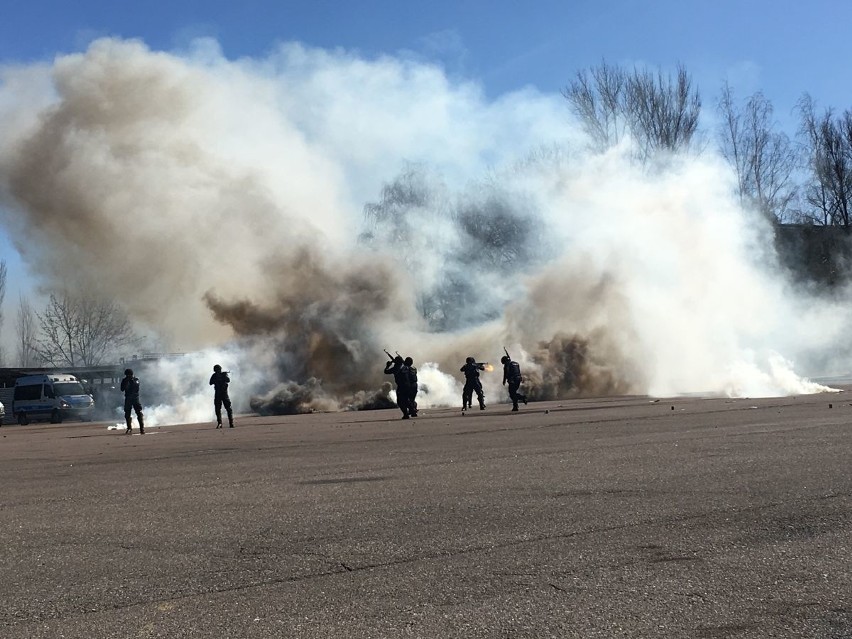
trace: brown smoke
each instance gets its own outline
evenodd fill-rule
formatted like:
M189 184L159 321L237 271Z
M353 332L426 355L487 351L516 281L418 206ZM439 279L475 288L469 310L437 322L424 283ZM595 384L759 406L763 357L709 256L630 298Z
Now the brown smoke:
M344 265L307 248L300 248L289 255L270 260L266 267L267 275L278 284L275 295L260 303L247 300L225 300L210 292L205 295L205 301L217 321L227 324L237 336L253 337L263 335L280 354L277 360L278 374L286 379L316 379L328 394L342 395L380 386L383 381L378 362L382 362L381 329L390 318L402 320L405 314L403 310L412 306L405 298L395 273L382 263L349 258Z
M593 350L588 339L564 334L557 334L550 340L540 342L537 349L532 355L532 359L540 368L525 377L528 396L532 399L548 400L572 397L620 395L627 394L634 390L630 381L624 378L624 373Z
M172 349L190 350L221 342L232 335L212 318L201 297L212 288L223 298L264 298L272 285L261 269L266 256L331 235L316 230L337 190L328 178L322 191L319 177L305 187L294 164L321 172L324 168L292 131L280 126L275 140L287 152L273 164L243 150L248 142L235 140L240 123L231 120L256 107L253 103L232 107L233 90L214 73L173 56L151 52L139 43L104 40L94 43L85 54L62 57L52 71L57 97L26 130L15 131L5 155L0 156L0 190L9 199L7 223L28 266L47 288L93 291L120 302L141 326L173 341ZM293 183L281 197L271 171L286 175ZM269 115L261 104L254 115L259 122Z
M261 415L283 415L350 410L354 411L392 409L398 407L390 397L392 386L390 382L384 382L376 391L359 391L350 396L340 399L328 394L323 387L322 381L310 377L304 384L291 381L281 383L271 390L264 394L252 396L249 403L251 410Z

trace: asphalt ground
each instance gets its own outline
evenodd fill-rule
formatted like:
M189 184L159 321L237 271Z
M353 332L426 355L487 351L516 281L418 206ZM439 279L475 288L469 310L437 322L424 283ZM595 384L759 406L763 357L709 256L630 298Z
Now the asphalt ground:
M462 416L459 410L424 410L416 420L400 421L394 411L276 417L240 416L235 429L214 430L212 423L164 427L128 437L101 424L13 425L0 428L0 634L2 638L295 637L687 637L808 637L834 639L852 635L852 392L773 399L684 399L652 401L641 396L531 404L512 414L504 403Z

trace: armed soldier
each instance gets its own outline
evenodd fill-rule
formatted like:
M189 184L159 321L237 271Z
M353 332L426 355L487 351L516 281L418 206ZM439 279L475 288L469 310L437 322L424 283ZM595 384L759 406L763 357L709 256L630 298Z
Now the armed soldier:
M125 377L121 380L120 389L125 393L124 410L126 425L126 429L125 434L131 434L132 428L132 420L131 411L135 410L139 425L140 434L145 434L142 409L139 397L140 389L140 383L138 378L134 376L133 370L129 368L125 370Z
M418 385L417 370L413 365L413 359L410 357L406 357L404 361L404 366L408 368L409 382L409 413L411 417L417 417L418 412L416 398L418 391Z
M518 402L521 401L526 405L527 399L526 395L520 394L518 391L522 381L522 377L519 364L511 359L506 349L504 347L505 355L500 359L503 366L503 385L508 384L508 392L513 404L512 411L519 411Z
M410 390L411 386L411 382L408 369L405 365L403 358L398 353L395 357L391 357L385 366L384 373L393 375L396 383L397 404L402 412L402 419L410 419L411 407L411 394ZM385 351L390 356L389 352Z
M222 372L221 366L217 364L213 368L214 372L210 379L209 384L214 386L214 410L217 421L217 429L222 428L222 421L221 410L223 404L225 406L230 428L234 428L232 407L228 392L228 386L230 382L229 376L227 372Z
M459 369L465 374L465 382L462 395L463 403L463 410L471 408L472 396L475 391L478 399L480 410L485 410L484 394L479 376L479 371L485 370L485 364L476 362L473 357L467 357L465 365Z

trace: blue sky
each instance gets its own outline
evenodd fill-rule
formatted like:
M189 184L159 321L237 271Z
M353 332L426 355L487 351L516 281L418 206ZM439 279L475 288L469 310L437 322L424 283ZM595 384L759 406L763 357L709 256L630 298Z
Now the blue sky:
M530 84L545 92L558 92L576 71L601 61L629 64L636 62L671 69L681 61L694 76L709 107L724 77L743 95L763 89L784 121L801 93L808 90L820 105L844 109L850 107L850 71L843 52L852 20L852 2L841 0L608 0L550 0L522 2L472 0L417 2L374 0L363 2L314 1L218 0L124 2L83 0L73 2L3 0L0 23L0 62L50 60L55 54L83 49L89 41L102 35L142 39L153 49L177 49L199 35L216 37L227 57L262 56L278 42L296 40L312 46L355 50L366 56L403 53L441 62L451 75L480 81L490 97Z

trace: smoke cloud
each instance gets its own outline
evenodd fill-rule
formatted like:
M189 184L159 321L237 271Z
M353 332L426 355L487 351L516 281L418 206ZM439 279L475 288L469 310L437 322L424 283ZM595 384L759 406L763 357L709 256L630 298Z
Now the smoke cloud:
M51 64L0 69L0 118L12 125L0 141L0 193L3 224L43 289L91 289L122 304L140 329L193 356L148 372L158 383L172 422L210 419L209 370L215 360L238 373L232 393L237 409L284 413L390 406L395 398L383 370L385 348L412 356L420 370L421 407L459 404L464 357L498 363L504 344L522 365L532 399L620 393L770 395L826 390L793 372L826 373L848 370L847 359L835 357L849 308L798 292L779 272L762 219L738 205L730 171L713 153L670 158L652 167L635 165L628 143L604 154L590 154L561 97L523 90L489 102L475 83L451 82L437 66L391 57L369 59L287 43L265 59L227 60L209 39L182 53L154 52L140 42L102 38L81 53L61 56ZM490 403L504 396L499 365L482 378Z

